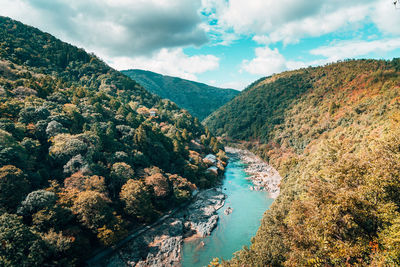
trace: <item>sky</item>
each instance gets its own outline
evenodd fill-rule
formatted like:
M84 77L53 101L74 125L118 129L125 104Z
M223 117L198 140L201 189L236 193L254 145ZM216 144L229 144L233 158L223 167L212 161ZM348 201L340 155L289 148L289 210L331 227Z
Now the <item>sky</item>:
M257 79L287 70L310 66L316 66L351 58L365 58L388 59L400 56L400 3L397 7L392 0L0 0L0 15L10 17L49 33L62 40L94 53L117 70L132 69L145 69L163 74L201 82L220 87L241 90Z

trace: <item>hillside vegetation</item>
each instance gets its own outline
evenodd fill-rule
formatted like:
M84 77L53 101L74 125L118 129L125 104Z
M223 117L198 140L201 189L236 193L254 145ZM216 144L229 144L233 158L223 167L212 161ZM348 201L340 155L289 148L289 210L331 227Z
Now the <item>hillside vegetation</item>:
M216 139L196 119L173 103L149 93L133 80L109 67L96 57L36 29L4 17L0 18L0 266L67 266L82 265L84 260L97 248L112 245L125 236L130 229L154 220L166 211L189 199L194 189L212 186L219 178L205 171L209 167L202 160L206 153L217 153L223 158L224 153Z
M283 178L280 195L264 215L261 226L252 241L251 246L240 251L226 265L241 266L400 266L400 62L399 58L391 61L375 60L350 60L319 67L281 73L258 81L205 120L207 126L214 132L232 141L246 140L242 144L255 151L277 168Z
M239 94L239 91L231 89L224 89L211 86L205 84L187 80L175 77L167 76L148 71L134 69L121 72L137 81L145 88L149 91L160 96L160 97L168 99L176 103L180 107L189 111L189 113L201 120L205 118L220 107Z

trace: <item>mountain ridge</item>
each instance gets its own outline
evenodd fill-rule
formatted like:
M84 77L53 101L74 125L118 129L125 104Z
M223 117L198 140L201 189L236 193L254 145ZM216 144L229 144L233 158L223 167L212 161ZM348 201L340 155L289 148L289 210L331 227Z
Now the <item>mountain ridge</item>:
M400 59L386 60L370 60L350 60L285 72L259 80L207 118L204 122L216 135L221 135L229 141L241 141L240 145L252 150L276 168L282 177L281 193L264 215L260 227L249 248L241 249L225 266L343 266L347 265L362 266L400 266L400 247L395 237L399 235L400 201L400 148Z
M196 117L202 120L218 108L230 100L240 92L236 90L227 88L225 89L212 86L202 83L188 80L172 76L164 75L150 71L138 69L131 69L120 71L124 74L132 78L140 83L149 91L163 98L169 99L188 111Z
M208 171L209 165L202 160L207 153L215 153L219 159L225 158L222 146L198 120L172 102L150 93L133 80L110 67L97 57L37 29L6 17L0 17L0 236L2 244L0 255L1 264L5 266L82 266L85 260L94 249L113 245L123 238L133 228L153 221L169 210L189 200L194 190L212 186L219 181L219 176ZM223 174L223 165L219 160L218 174Z

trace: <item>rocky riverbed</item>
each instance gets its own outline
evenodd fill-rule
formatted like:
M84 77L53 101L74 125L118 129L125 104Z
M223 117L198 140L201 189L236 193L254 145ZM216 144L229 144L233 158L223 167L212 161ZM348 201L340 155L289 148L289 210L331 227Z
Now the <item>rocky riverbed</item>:
M182 242L186 238L203 237L209 235L216 226L219 218L216 211L223 206L226 196L219 187L198 192L195 196L191 204L172 215L158 225L149 229L142 234L128 242L124 247L119 249L106 260L98 265L111 267L124 266L180 266Z
M262 191L263 190L268 191L271 198L275 198L279 195L280 191L280 182L282 178L279 174L274 168L254 154L251 151L230 147L225 147L225 151L229 154L231 154L234 156L238 156L242 162L246 164L245 172L249 175L248 179L252 181L253 185L250 189L258 191Z
M170 213L151 226L147 226L136 233L133 233L131 238L112 252L91 262L90 266L105 266L109 267L130 266L140 267L149 266L181 266L182 249L183 241L192 239L204 237L211 234L212 230L216 227L219 219L217 212L224 205L226 196L219 187L198 192L187 206ZM249 151L229 147L225 151L235 157L239 157L241 161L247 165L245 170L253 184L251 189L256 190L267 190L272 198L276 198L280 194L279 186L281 178L275 169ZM225 217L234 210L228 206L225 211Z

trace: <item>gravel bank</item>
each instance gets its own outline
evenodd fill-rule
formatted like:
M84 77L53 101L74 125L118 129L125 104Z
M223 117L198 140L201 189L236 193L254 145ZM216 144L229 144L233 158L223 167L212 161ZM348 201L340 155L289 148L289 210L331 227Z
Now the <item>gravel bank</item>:
M274 168L254 154L250 151L236 148L229 147L225 147L225 151L232 156L236 156L240 158L241 161L247 165L245 172L249 175L248 179L252 181L253 185L250 189L260 191L264 190L269 192L269 196L275 199L279 195L280 191L280 183L282 178L279 174Z

